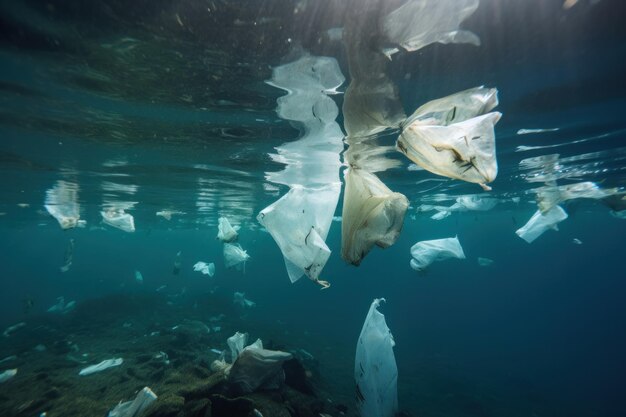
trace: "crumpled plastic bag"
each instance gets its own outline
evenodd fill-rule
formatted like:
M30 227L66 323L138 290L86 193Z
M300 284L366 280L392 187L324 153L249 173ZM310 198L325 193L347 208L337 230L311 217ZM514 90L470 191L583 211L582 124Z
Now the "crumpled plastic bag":
M531 243L546 231L551 229L557 231L559 230L557 224L568 218L567 212L557 205L552 208L543 214L539 209L535 213L524 226L516 231L516 234L527 242Z
M374 245L384 248L391 246L397 240L403 224L403 220L409 203L407 198L402 194L393 192L373 174L357 168L349 168L344 171L345 183L344 201L342 215L342 259L354 265L359 265L364 256L369 252Z
M201 262L201 261L196 263L193 267L194 271L200 272L205 275L209 275L209 277L213 277L215 272L215 264L213 263L209 263Z
M417 271L422 271L427 267L434 262L452 258L465 259L465 255L459 241L457 235L453 238L439 239L419 242L411 247L411 255L413 258L410 262L411 268Z
M542 213L546 213L555 206L561 203L569 200L582 198L587 199L603 199L618 193L619 189L615 188L609 189L601 189L596 183L587 181L589 182L583 182L561 186L552 185L548 185L535 190L537 203L539 208Z
M251 393L260 389L277 389L284 383L285 375L282 367L282 363L293 358L292 354L287 352L264 349L261 344L258 346L251 345L245 348L239 355L229 371L227 379L228 383L236 390L237 394L244 394Z
M382 298L373 301L368 312L357 343L355 362L355 378L357 387L357 408L361 417L393 417L398 410L397 387L398 372L393 349L395 343L392 335L386 323L384 315L378 311L379 304L386 299Z
M264 226L274 239L281 250L291 282L296 282L303 274L315 281L319 281L319 276L331 253L325 242L339 197L341 185L337 182L326 186L313 189L298 186L294 186L287 194L260 212L257 218L260 224Z
M157 400L157 395L147 386L138 392L134 400L125 402L121 402L110 411L107 417L139 417L151 404Z
M121 230L127 232L131 233L135 231L134 219L132 215L124 211L124 209L120 208L111 207L101 211L102 218L104 223Z
M468 43L474 45L480 45L480 39L472 32L460 29L460 24L476 11L480 0L411 0L387 15L382 21L383 31L387 39L409 51L415 51L433 43ZM395 48L384 52L389 56L399 50Z
M123 362L123 358L116 358L104 360L98 364L92 365L82 369L79 373L80 376L85 376L90 375L94 373L100 372L107 369L121 365Z
M243 350L247 343L248 337L248 333L244 333L236 332L235 334L227 339L227 345L229 346L231 353L231 363L234 363L239 355Z
M238 237L237 231L240 227L234 227L230 224L229 220L225 217L220 217L218 220L218 232L217 237L220 241L228 243L235 241Z
M501 117L501 113L494 112L445 126L413 124L406 127L402 132L397 142L398 149L419 166L433 173L447 177L478 184L485 190L491 190L486 184L495 180L498 169L497 165L494 126Z
M15 369L8 369L4 371L0 372L0 383L2 383L6 382L14 377L17 373L18 369L14 368Z
M233 267L233 266L240 270L243 266L244 273L245 271L245 264L250 257L244 249L239 244L225 243L223 250L225 264L227 268Z

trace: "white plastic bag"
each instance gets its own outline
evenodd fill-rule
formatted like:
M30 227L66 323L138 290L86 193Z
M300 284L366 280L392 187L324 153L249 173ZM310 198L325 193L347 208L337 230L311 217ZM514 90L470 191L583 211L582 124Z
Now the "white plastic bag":
M329 230L340 193L340 184L334 183L324 187L314 188L307 188L295 186L280 199L260 212L257 219L267 230L275 240L282 252L291 282L296 282L303 274L315 281L319 281L319 276L330 255L330 251L325 242Z
M344 172L345 182L346 182L342 216L342 258L351 264L359 265L364 256L369 252L374 245L384 248L391 246L397 239L402 228L404 216L408 207L408 200L403 194L393 192L373 174L360 169L349 168Z
M494 126L502 115L497 112L494 112L445 126L433 125L425 125L414 123L406 127L398 139L397 144L398 149L419 166L435 174L479 184L486 190L491 190L486 184L493 181L497 174L497 165Z
M135 231L134 219L132 215L126 212L121 208L116 208L112 207L101 211L102 218L104 223L121 230L130 233Z
M230 349L231 353L231 363L234 363L239 355L243 350L247 343L248 338L248 334L244 333L236 332L235 334L227 339L227 343Z
M238 227L232 227L229 221L226 217L220 217L218 220L218 232L217 239L223 242L232 242L236 240L238 236L237 229L238 231Z
M467 43L480 46L480 39L472 32L460 29L460 24L467 18L475 12L479 4L479 0L413 0L408 2L387 15L382 21L384 33L388 40L402 47L408 51L415 51L433 43ZM385 53L389 55L398 51L394 49Z
M209 275L209 277L213 277L215 272L215 264L213 263L209 263L201 262L201 261L196 263L193 267L194 271L200 272L205 275Z
M223 251L225 264L227 268L235 266L239 270L243 265L244 273L245 271L245 264L250 257L244 249L238 244L225 243Z
M50 215L52 215L58 222L62 229L70 229L78 226L82 227L87 223L83 220L80 220L80 207L78 197L78 193L79 189L78 184L60 180L50 189L46 191L45 203L44 206Z
M558 205L543 213L538 209L535 213L525 225L516 231L516 234L527 242L531 243L546 231L551 229L558 231L558 226L556 225L568 217L567 213Z
M395 344L392 334L386 324L385 317L378 310L381 301L386 301L382 298L373 300L366 318L357 343L355 362L355 377L357 388L357 409L362 417L393 417L398 410L397 387L398 372L393 351Z
M602 199L618 193L619 189L615 188L607 189L601 189L598 185L593 182L581 182L562 186L548 185L535 190L538 207L542 213L546 213L555 206L561 203L569 200L582 198L587 199Z
M121 402L109 412L107 417L139 417L151 404L157 400L156 394L148 387L144 387L136 396L134 400L125 402Z
M431 264L436 261L440 261L453 258L461 259L465 259L465 255L458 239L456 236L452 238L439 239L419 242L411 247L411 255L413 258L410 262L410 267L417 271L422 271Z
M116 358L104 360L98 364L92 365L82 369L79 373L80 376L86 376L95 373L103 371L107 369L121 365L123 362L123 358Z

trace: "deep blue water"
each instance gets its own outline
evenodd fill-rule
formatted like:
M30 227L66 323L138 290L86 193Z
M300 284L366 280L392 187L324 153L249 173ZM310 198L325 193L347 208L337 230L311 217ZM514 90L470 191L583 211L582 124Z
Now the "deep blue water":
M481 37L482 46L436 45L395 58L389 69L407 114L427 101L478 85L498 87L503 118L496 127L499 173L491 195L503 201L490 211L454 213L439 222L416 210L422 204L452 205L456 196L482 193L478 185L452 180L438 183L434 174L406 170L410 162L398 153L388 155L402 164L378 175L392 190L404 193L411 202L399 240L390 249L373 249L358 268L341 260L341 224L333 221L327 241L332 254L322 274L332 287L321 291L306 278L290 284L279 248L256 221L257 213L289 189L266 181L265 173L279 171L284 167L267 156L276 146L298 139L298 130L275 114L276 100L285 93L266 84L273 67L287 62L295 44L317 56L334 56L348 79L346 57L341 45L317 38L328 29L341 26L347 12L332 2L320 2L295 18L283 10L288 1L218 3L232 5L221 21L204 24L193 1L136 3L126 9L118 2L97 1L90 7L74 2L2 2L0 45L0 248L1 260L0 329L42 313L60 296L81 302L117 293L152 293L165 284L165 294L201 295L213 291L229 303L234 291L242 291L258 305L247 315L288 338L307 333L305 349L320 359L332 391L349 400L354 394L354 349L369 306L374 298L387 298L381 309L394 336L400 408L415 416L626 416L626 322L625 283L626 221L612 215L602 200L571 200L563 204L570 217L529 245L514 234L537 210L528 171L518 164L526 158L558 153L562 160L559 185L592 180L603 189L617 188L623 197L626 182L626 110L624 6L619 0L583 1L565 12L560 1L484 1L465 25ZM81 215L88 226L64 231L43 207L45 194L59 179L79 184ZM409 268L411 246L418 241L458 236L468 259L437 262L421 274ZM221 242L216 240L217 218L225 214L241 227L239 241L251 256L244 272L224 267ZM106 199L134 202L135 233L126 233L102 224L99 212ZM216 275L211 280L191 270L199 260L216 263ZM76 240L70 271L59 271L69 239ZM240 13L243 22L269 16L276 19L260 25L228 25ZM185 212L169 221L154 215L164 208ZM556 132L516 135L523 128L560 128ZM178 251L183 262L179 276L171 272ZM171 22L174 15L188 20L184 31ZM253 48L246 40L264 36L265 44ZM31 312L22 312L25 297L35 301ZM478 266L477 256L495 260L492 266ZM397 136L391 133L380 140L390 146ZM136 269L144 276L143 286L134 282ZM532 150L519 152L518 146L537 146ZM341 109L343 95L332 96ZM340 217L343 193L335 214Z

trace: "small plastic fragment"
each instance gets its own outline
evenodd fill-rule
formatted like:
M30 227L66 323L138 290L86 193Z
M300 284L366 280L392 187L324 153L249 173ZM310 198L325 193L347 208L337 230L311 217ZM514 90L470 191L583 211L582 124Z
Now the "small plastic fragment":
M115 358L111 359L104 360L98 364L92 365L82 369L79 373L80 376L85 376L100 372L110 368L118 366L123 363L123 358Z
M9 369L2 372L0 372L0 383L4 383L11 379L16 375L18 370L16 368L14 369Z
M63 296L61 296L57 298L57 303L50 307L47 311L47 312L54 313L66 314L73 310L75 307L76 303L75 301L71 301L66 304Z
M489 266L493 264L494 262L494 261L488 258L479 257L478 256L477 261L480 266Z

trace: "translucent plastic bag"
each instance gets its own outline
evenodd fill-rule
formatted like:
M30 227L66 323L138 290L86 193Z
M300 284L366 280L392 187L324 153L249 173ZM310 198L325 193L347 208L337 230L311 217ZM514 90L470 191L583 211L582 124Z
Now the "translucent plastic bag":
M250 300L245 298L245 293L243 292L234 292L233 299L233 303L243 308L251 308L256 306L256 303Z
M525 225L516 231L516 234L527 242L531 243L546 231L551 229L557 231L559 230L557 224L564 220L568 217L567 213L558 205L543 213L539 209L535 213Z
M397 387L398 372L393 351L395 344L392 334L386 324L385 317L378 310L381 301L386 301L382 298L373 300L366 318L357 343L355 362L355 377L357 388L357 409L362 417L393 417L398 410Z
M227 268L233 267L233 266L240 270L243 267L245 273L245 264L250 257L244 249L238 244L225 243L223 251L225 264Z
M54 186L46 191L45 203L44 206L50 215L54 217L58 222L62 229L70 229L78 226L82 227L87 223L83 220L80 220L80 206L78 200L78 184L60 180Z
M349 168L344 172L345 182L345 190L342 217L342 258L351 264L359 265L364 256L369 252L374 245L384 248L391 246L398 239L408 205L408 199L402 194L393 192L373 174L363 170L353 168Z
M472 32L460 29L460 24L478 8L479 0L411 0L387 15L382 21L384 33L389 41L399 45L408 51L415 51L433 43L467 43L480 46L480 39ZM388 55L398 50L394 49L387 52Z
M303 274L313 280L319 282L319 276L331 253L325 242L339 197L341 187L339 183L334 183L326 186L313 189L295 186L285 195L280 199L260 212L257 219L267 230L275 240L282 252L291 282L297 281Z
M101 212L102 217L104 223L121 230L130 233L135 231L134 219L132 215L125 212L124 209L118 208L108 208Z
M496 111L484 115L446 126L412 124L404 129L397 142L398 149L419 166L435 174L479 184L486 190L492 189L485 184L493 181L497 174L497 163L495 149L495 137L494 126L502 115Z
M460 259L465 259L465 255L458 239L456 236L453 238L439 239L419 242L411 247L411 255L413 258L410 262L410 267L417 271L422 271L431 264L436 261L455 258Z
M227 345L229 346L231 353L231 363L234 363L239 355L243 350L247 343L248 338L248 334L244 333L236 332L235 334L227 339Z
M215 264L213 263L197 262L193 267L194 271L200 272L205 275L209 275L209 277L213 277L215 272Z
M569 200L582 198L587 199L603 199L618 193L619 189L615 188L609 189L601 189L598 185L593 182L582 182L561 186L549 185L536 190L536 196L538 207L542 213L546 213L555 206L561 203Z
M226 217L220 217L218 220L218 232L217 239L223 242L231 242L235 241L238 237L238 232L237 234L238 227L232 227L229 221Z
M136 396L134 400L125 402L121 402L109 412L107 417L140 417L145 410L154 402L157 400L157 395L148 387L144 387Z

